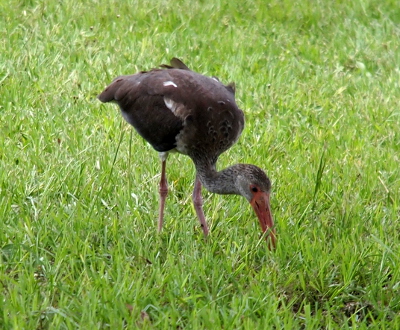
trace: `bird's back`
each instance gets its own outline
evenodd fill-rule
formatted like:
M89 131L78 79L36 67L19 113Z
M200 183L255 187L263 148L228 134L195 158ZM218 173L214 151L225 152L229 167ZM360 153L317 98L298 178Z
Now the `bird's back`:
M164 66L166 69L156 69L127 76L117 77L98 97L103 102L116 101L119 105L123 116L138 132L145 139L158 151L162 152L176 149L180 152L189 155L192 159L209 158L211 162L215 162L219 155L234 144L242 132L244 125L244 119L243 112L236 106L233 87L224 85L214 78L210 78L191 71L179 60L173 58L171 66Z

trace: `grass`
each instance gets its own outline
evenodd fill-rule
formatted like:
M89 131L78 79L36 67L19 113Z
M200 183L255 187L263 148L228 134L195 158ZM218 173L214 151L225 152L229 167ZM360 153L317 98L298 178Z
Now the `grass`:
M400 9L395 1L360 0L356 1L202 1L194 2L164 1L88 1L80 4L72 1L10 1L0 4L0 159L0 329L119 329L123 328L232 329L393 329L400 328L400 212L399 45ZM167 168L171 191L167 202L165 227L161 234L156 233L160 163L157 154L124 122L115 107L98 103L96 96L116 75L129 74L167 62L173 55L183 59L193 70L237 83L237 102L246 113L246 128L238 144L220 157L219 168L238 162L252 163L266 169L273 182L272 205L279 235L278 250L270 252L260 237L257 221L248 203L240 197L205 194L205 214L211 227L211 238L204 240L191 203L194 169L190 160L182 155L171 156Z

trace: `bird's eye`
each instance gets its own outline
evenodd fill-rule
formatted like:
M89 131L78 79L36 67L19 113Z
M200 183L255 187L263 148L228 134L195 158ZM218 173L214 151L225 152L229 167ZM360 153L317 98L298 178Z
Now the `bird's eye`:
M258 193L258 188L255 186L251 186L250 188L252 192L256 193L257 191Z

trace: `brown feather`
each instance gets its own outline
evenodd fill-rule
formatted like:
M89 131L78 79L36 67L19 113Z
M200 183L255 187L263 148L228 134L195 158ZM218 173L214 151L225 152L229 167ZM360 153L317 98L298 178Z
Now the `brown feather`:
M192 158L202 156L215 162L219 155L233 145L241 134L244 124L244 116L242 111L237 107L232 90L218 81L186 69L171 68L166 70L154 69L148 72L142 72L128 76L121 76L115 79L98 97L100 101L105 102L116 101L119 105L124 118L137 129L140 135L144 138L158 151L167 151L175 148L182 153L187 154ZM166 106L166 100L172 100L178 109L174 112ZM183 63L177 59L173 59L172 64L177 65Z
M174 57L174 58L171 59L170 64L170 65L165 64L161 64L160 67L168 69L179 69L191 71L180 59Z
M204 76L192 71L179 59L173 58L170 65L162 65L162 69L154 69L116 78L98 97L101 102L115 101L119 106L123 116L138 132L146 140L159 152L167 152L174 149L192 158L196 168L196 178L193 196L194 206L205 235L209 233L202 208L201 185L210 191L220 194L236 194L244 196L252 205L259 219L263 232L269 231L273 247L276 239L269 199L271 184L264 171L254 165L246 164L236 164L217 172L216 163L219 156L237 141L244 127L244 115L235 102L235 84L231 83L225 86L217 79ZM159 230L162 226L165 199L168 191L165 173L166 155L163 153L160 187L160 201Z

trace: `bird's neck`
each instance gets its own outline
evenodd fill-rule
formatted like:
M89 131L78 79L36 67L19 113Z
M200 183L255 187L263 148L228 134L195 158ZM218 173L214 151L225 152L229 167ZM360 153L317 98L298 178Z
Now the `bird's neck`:
M236 179L239 173L238 165L234 165L224 169L218 172L215 164L209 163L195 163L198 178L204 187L209 191L213 193L220 194L240 194L236 185Z

